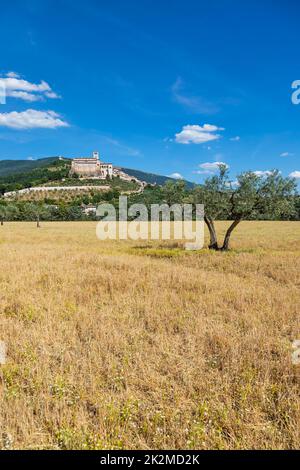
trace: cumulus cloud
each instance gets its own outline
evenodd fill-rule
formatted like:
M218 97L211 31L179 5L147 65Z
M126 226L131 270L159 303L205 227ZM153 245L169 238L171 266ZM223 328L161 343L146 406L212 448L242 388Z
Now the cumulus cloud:
M289 175L292 179L293 178L300 179L300 171L294 170L296 171L291 172Z
M252 172L259 177L264 176L269 176L273 174L273 171L267 170L263 171L259 170Z
M198 166L201 168L206 171L214 172L219 170L220 166L226 166L226 168L229 168L229 164L228 166L227 163L221 162L208 162L206 163L202 163Z
M197 170L193 173L200 174L212 174L218 171L220 167L224 165L228 170L229 167L230 166L225 163L220 161L215 161L217 162L208 162L200 164L199 165L200 170Z
M45 94L46 97L52 99L61 98L58 94L52 91L46 91Z
M202 125L204 126L194 125L185 125L179 133L175 134L175 142L182 144L189 144L193 143L196 144L200 144L219 139L220 135L215 132L224 130L224 128L219 127L215 125L207 124Z
M236 142L240 140L240 136L236 136L231 138L230 137L230 141L235 141Z
M42 99L49 98L51 99L56 98L60 98L51 88L47 82L43 81L39 83L32 83L28 81L21 78L17 73L13 72L8 72L4 77L0 77L0 85L5 88L7 97L11 97L19 99L30 102L44 100Z
M28 102L41 101L42 99L41 95L25 92L27 91L21 91L9 90L6 92L6 96L9 96L15 98L21 99Z
M183 179L183 177L180 173L176 172L175 172L171 174L170 173L169 177L175 179Z
M14 78L18 78L20 77L19 74L16 73L16 72L10 71L12 72L8 72L6 75L7 77Z
M45 128L53 129L60 127L67 127L70 125L61 119L59 114L53 111L39 111L31 109L27 109L26 111L20 112L13 111L8 113L0 113L0 126L2 126L20 130L22 129Z
M226 168L230 168L229 167L226 163L219 161L215 161L217 162L207 162L199 165L199 167L205 170L210 171L216 171L218 170L220 166L226 166Z

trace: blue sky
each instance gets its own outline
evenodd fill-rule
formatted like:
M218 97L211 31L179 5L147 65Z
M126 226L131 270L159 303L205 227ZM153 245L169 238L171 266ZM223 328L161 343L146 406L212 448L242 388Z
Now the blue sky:
M178 174L189 180L200 182L215 171L217 161L229 165L232 177L243 170L266 171L279 167L284 175L293 174L300 177L300 105L291 104L292 82L300 78L299 53L300 34L299 23L300 3L296 0L277 1L233 0L198 1L134 0L119 1L19 0L1 5L0 52L1 83L6 87L6 104L0 104L0 159L22 159L61 155L68 157L87 155L98 149L103 160L119 165L168 175Z

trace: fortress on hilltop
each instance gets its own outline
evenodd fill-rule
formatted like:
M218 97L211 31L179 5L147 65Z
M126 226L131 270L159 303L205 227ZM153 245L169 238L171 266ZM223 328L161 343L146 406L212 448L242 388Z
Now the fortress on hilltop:
M71 168L71 173L79 175L81 177L93 177L101 179L112 178L113 174L113 165L110 163L105 163L100 161L99 156L99 152L94 151L92 157L87 157L73 158Z

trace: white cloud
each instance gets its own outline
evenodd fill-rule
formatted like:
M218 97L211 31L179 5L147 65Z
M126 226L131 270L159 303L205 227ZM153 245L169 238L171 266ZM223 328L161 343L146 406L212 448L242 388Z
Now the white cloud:
M281 157L285 157L292 156L295 154L288 152L284 152L280 154Z
M212 174L218 171L221 165L223 165L228 169L229 167L230 166L225 163L220 161L215 161L217 162L208 162L200 164L199 163L199 167L202 169L194 172L194 173L199 174Z
M294 170L296 171L294 171L288 175L292 178L295 178L300 179L300 171Z
M15 111L7 113L0 113L0 126L3 126L16 129L48 128L67 127L70 125L67 122L63 121L57 113L53 111L40 111L29 109L20 113Z
M240 136L236 136L231 138L230 137L230 141L235 141L236 142L240 140Z
M48 92L45 92L45 96L51 99L55 99L60 98L62 97L60 96L54 92L52 91Z
M224 128L221 128L214 125L208 124L204 124L203 126L195 125L189 125L183 126L182 131L176 134L175 135L175 139L177 143L184 144L189 144L193 143L196 144L200 144L211 141L219 139L220 135L215 132L224 130Z
M228 168L230 167L225 163L220 161L215 161L217 162L207 162L199 165L199 167L205 170L210 171L217 171L221 165L225 165L227 169Z
M273 171L267 170L263 171L259 170L252 172L259 177L264 176L269 176L273 174Z
M6 92L6 96L8 96L21 99L28 102L40 101L42 98L40 95L26 92L27 91L17 91L11 90Z
M20 77L19 74L16 73L16 72L10 71L12 72L8 72L6 75L7 77L14 78L18 78Z
M170 173L169 177L175 179L183 179L183 177L180 173L176 172L175 172L171 174Z
M21 90L31 92L40 92L51 91L51 87L46 83L48 82L42 81L38 84L31 83L21 78L9 77L3 78L2 76L1 80L5 85L7 90Z
M28 81L20 78L18 74L14 72L8 72L5 77L0 77L0 84L5 88L7 97L11 97L21 99L25 101L32 101L30 102L41 100L46 97L51 99L59 97L51 88L47 82L43 81L37 84Z

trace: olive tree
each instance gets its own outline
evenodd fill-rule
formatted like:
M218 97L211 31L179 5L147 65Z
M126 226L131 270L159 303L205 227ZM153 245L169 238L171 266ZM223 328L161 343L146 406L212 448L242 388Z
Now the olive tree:
M233 231L242 220L247 219L271 219L286 218L294 213L295 205L296 183L294 179L283 177L277 169L265 175L259 175L253 172L246 172L239 175L235 183L230 182L228 175L228 168L224 165L220 165L219 170L219 174L211 177L205 181L204 185L196 187L193 191L193 202L204 204L205 215L204 219L209 231L210 237L209 249L228 251L230 238ZM219 244L214 222L218 219L222 220L226 219L232 221L226 232L223 242L220 246Z
M6 218L6 212L7 214L6 208L5 206L1 204L0 207L0 222L2 227L4 225L4 221Z
M5 220L10 221L15 221L19 220L20 212L18 207L13 203L8 203L5 209Z
M37 228L40 228L40 219L43 211L43 207L41 205L33 203L27 203L24 207L24 214L26 219L29 220L36 221L36 224Z
M186 191L185 182L181 180L174 182L168 179L162 189L162 196L164 200L168 205L177 204L181 204L184 198Z

